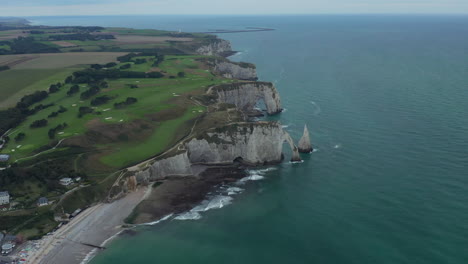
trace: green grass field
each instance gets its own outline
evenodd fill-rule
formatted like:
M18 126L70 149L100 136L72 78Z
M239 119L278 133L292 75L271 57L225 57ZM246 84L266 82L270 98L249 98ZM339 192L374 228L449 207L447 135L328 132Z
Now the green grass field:
M87 100L80 100L80 92L70 97L66 93L71 85L66 85L58 92L53 94L39 103L44 105L54 103L54 106L40 111L34 115L29 117L9 135L11 139L21 132L27 135L21 142L11 142L0 152L12 155L12 160L20 160L34 155L38 149L55 144L48 136L48 130L64 122L68 125L63 131L59 131L54 141L81 135L88 131L90 122L102 124L122 124L136 120L146 120L153 123L152 133L142 138L132 138L124 142L117 142L95 146L99 149L105 150L107 154L101 157L101 162L110 167L119 168L127 166L155 155L162 152L188 131L187 122L196 118L207 110L187 98L186 94L196 92L200 93L210 86L228 81L214 76L205 70L199 69L199 64L195 59L201 56L168 56L167 60L160 64L160 69L167 71L167 76L159 79L126 79L108 80L109 88L103 89L99 95L106 95L114 99L105 104L94 107L94 112L78 119L78 109L81 105L90 107L91 98ZM167 120L154 122L150 120L149 115L177 107L181 113L177 117ZM152 57L144 57L148 62L133 66L128 70L139 71L147 71L152 68ZM113 103L125 101L127 97L134 97L139 101L122 109L116 109ZM48 126L40 128L29 128L32 122L40 119L48 119ZM53 118L47 118L50 113L58 110L61 105L69 110ZM170 74L176 76L179 71L187 72L184 78L169 78ZM80 85L81 92L87 89L87 85ZM136 84L138 88L131 89L129 84ZM174 100L180 100L178 105L174 105Z
M18 70L14 69L0 72L0 92L2 96L0 98L0 109L2 109L14 106L23 96L38 90L44 90L48 89L49 85L53 83L61 82L74 71L79 70L76 68L69 68L67 69L20 69Z

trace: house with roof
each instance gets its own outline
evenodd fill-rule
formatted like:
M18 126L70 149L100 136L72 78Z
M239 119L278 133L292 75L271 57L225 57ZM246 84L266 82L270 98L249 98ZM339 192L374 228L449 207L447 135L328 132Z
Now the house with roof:
M60 179L60 184L66 186L67 186L73 183L73 180L70 178L64 178Z
M37 202L37 206L39 207L48 205L49 203L48 199L45 197L40 197Z
M4 154L0 154L0 162L6 162L10 159L10 155Z
M3 205L9 204L10 202L10 196L8 192L9 191L2 191L4 192L0 192L0 206Z

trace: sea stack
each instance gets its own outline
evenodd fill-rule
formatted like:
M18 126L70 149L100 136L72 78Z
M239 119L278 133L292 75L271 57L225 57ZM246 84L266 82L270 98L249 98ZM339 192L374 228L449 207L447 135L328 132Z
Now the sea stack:
M304 153L308 153L312 152L313 149L310 142L309 132L306 124L304 127L304 131L303 135L298 144L299 152Z
M291 160L293 162L301 162L302 160L299 153L298 148L294 146Z

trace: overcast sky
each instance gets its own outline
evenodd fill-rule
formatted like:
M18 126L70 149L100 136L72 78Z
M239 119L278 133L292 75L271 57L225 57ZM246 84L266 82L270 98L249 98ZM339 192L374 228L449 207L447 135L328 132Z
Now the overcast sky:
M40 16L63 15L107 15L130 14L288 14L341 13L456 13L468 13L468 0L228 0L100 0L0 0L0 16Z

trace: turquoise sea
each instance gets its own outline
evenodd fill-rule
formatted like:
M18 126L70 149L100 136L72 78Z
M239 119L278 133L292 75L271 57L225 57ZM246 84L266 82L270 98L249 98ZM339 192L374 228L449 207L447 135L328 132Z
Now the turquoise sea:
M93 259L92 264L151 263L274 263L361 264L368 263L391 264L468 264L468 16L374 16L311 16L159 16L85 17L31 17L38 24L59 25L95 25L194 31L218 29L241 29L247 27L268 27L277 29L269 32L224 34L219 36L232 42L234 49L241 52L231 59L256 63L261 80L274 82L280 91L285 112L272 119L282 122L295 140L299 140L304 124L308 125L316 152L303 156L304 164L291 164L286 162L267 171L251 172L266 178L238 186L244 190L221 209L203 211L201 219L184 221L171 219L149 227L141 228L136 235L118 238L109 243L109 248Z

